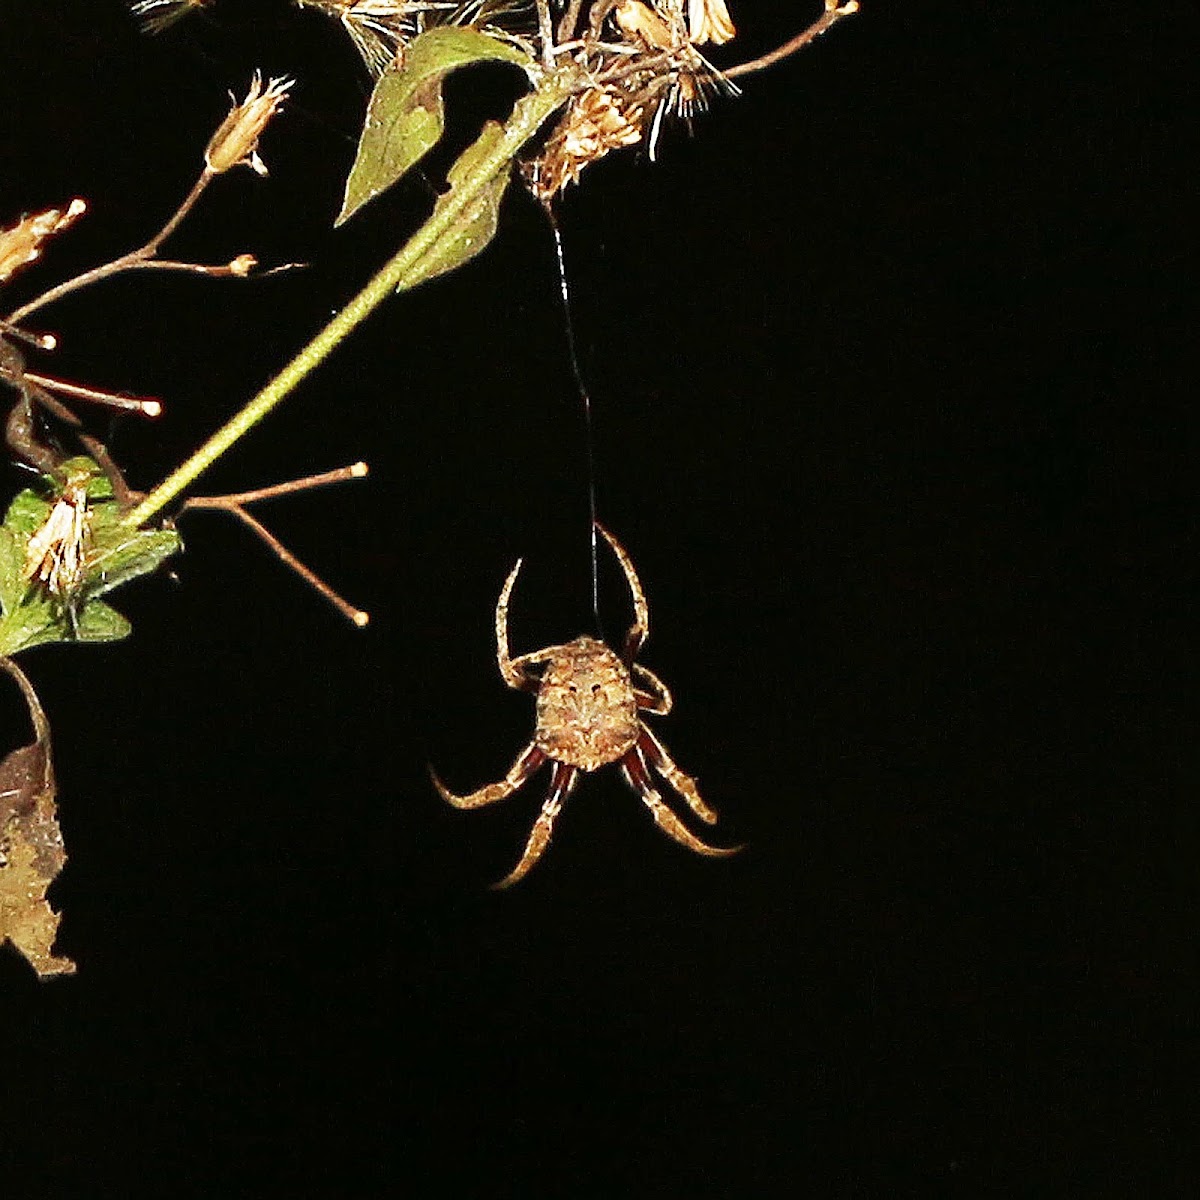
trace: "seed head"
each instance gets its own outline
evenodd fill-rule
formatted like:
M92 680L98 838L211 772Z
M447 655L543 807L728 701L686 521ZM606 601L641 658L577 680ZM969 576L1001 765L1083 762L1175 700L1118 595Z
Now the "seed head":
M689 26L689 42L698 45L708 43L723 44L731 40L735 35L735 27L730 17L724 0L689 0L688 16Z
M49 237L69 227L86 209L86 203L80 199L73 199L65 210L51 209L25 217L14 226L5 230L0 230L0 282L5 281L18 270L40 256L42 242Z
M630 41L660 52L678 50L683 39L675 34L669 22L650 6L638 0L620 0L613 12L613 17L617 25Z
M642 127L645 114L638 106L624 112L620 94L593 87L572 101L560 123L548 140L544 152L529 173L530 187L536 197L544 203L572 182L577 182L583 169L612 150L638 143L643 135Z
M138 0L130 6L133 14L140 19L144 30L152 34L161 33L193 11L205 6L209 0Z
M76 479L68 482L42 525L32 536L27 545L23 575L26 580L37 580L50 595L61 598L72 596L83 582L86 556L91 540L91 515L87 506L86 482Z
M267 175L267 169L258 154L258 139L269 122L281 108L285 96L296 81L281 76L269 80L264 92L261 74L256 71L245 99L240 104L236 103L208 143L205 153L205 160L210 173L219 174L245 163L261 176Z

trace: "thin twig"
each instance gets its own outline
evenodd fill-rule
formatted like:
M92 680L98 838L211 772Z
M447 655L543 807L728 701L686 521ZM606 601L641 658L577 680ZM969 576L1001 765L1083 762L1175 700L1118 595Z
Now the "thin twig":
M559 24L558 31L558 43L568 42L574 39L583 0L571 0Z
M25 370L24 378L49 390L78 399L100 404L106 407L133 412L152 418L161 415L162 405L156 398L130 397L120 394L90 388Z
M114 496L121 511L126 511L140 500L144 494L130 488L122 472L104 444L97 439L83 432L78 432L77 437L95 463L100 467L113 489Z
M147 242L139 248L57 285L12 312L6 320L6 324L16 324L32 313L61 297L122 271L142 265L155 256L159 247L180 224L194 206L214 175L206 166L185 199L164 226Z
M184 506L204 506L200 501L216 499L233 504L242 505L293 494L332 484L365 477L370 469L365 462L359 461L349 466L254 490L225 494L219 497L196 497L188 500Z
M808 28L776 49L755 59L721 71L724 78L731 79L767 68L805 47L827 30L840 19L858 11L858 0L848 0L840 5L834 0L826 0L826 12Z
M58 344L57 338L52 334L37 334L8 323L7 321L0 319L0 334L6 334L35 348L48 351L56 348Z
M284 564L290 568L356 626L363 627L369 622L369 614L351 605L329 585L285 547L281 541L245 509L244 505L259 500L289 495L334 483L364 477L368 472L367 464L358 462L350 466L255 490L216 496L192 497L185 501L182 511L193 509L223 510L237 517L261 539Z
M536 0L536 5L543 66L548 70L552 70L554 66L554 33L548 0Z
M656 71L661 66L673 65L674 60L678 57L678 51L670 51L651 56L639 58L623 64L597 76L595 81L597 85L607 85L631 75L651 71Z
M470 172L436 207L428 219L374 276L292 360L249 402L122 519L128 527L141 526L175 498L247 432L256 426L384 300L405 286L405 282L431 248L438 245L478 197L482 188L508 169L515 154L579 88L579 71L566 65L544 79L540 87L520 101L493 147L472 165Z

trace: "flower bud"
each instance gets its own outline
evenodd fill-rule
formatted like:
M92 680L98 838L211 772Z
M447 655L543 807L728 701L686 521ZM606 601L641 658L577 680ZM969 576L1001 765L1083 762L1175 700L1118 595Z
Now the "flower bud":
M270 79L264 92L261 75L256 71L244 101L234 106L210 140L205 152L205 159L209 173L220 174L244 163L264 177L268 172L257 151L259 138L267 124L279 110L288 91L295 81L282 77Z

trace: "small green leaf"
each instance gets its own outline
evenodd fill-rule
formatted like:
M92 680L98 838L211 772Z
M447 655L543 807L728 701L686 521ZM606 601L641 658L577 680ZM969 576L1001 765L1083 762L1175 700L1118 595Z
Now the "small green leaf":
M90 600L77 618L74 640L82 642L102 642L119 640L129 635L131 628L129 621L122 615L101 600Z
M414 265L397 286L397 291L404 291L424 281L457 268L481 252L492 240L497 230L500 204L509 181L511 158L503 159L501 168L478 183L471 177L487 166L486 160L497 148L504 136L504 129L495 122L487 122L477 140L460 157L448 173L449 189L439 200L434 213L456 201L459 189L474 186L461 213L449 228Z
M70 640L71 636L64 605L53 604L37 589L27 587L20 603L8 610L0 624L0 655L10 656L38 645L57 641Z
M139 576L153 572L166 559L182 549L182 542L175 529L144 530L128 529L115 520L106 529L98 519L93 534L93 547L88 557L86 592L88 596L99 596Z
M182 548L179 536L172 528L142 530L127 528L110 483L92 460L78 457L61 465L62 477L85 483L89 524L83 579L69 595L52 595L38 582L31 583L26 574L26 558L30 538L42 528L63 488L61 480L47 478L44 488L49 498L30 488L14 497L0 531L0 654L11 655L38 645L66 641L94 642L121 639L130 633L130 625L119 613L95 598L134 578L155 571L162 561Z
M3 525L18 537L23 536L27 539L45 523L53 504L31 489L24 489L11 502Z
M12 531L5 527L0 527L0 611L7 614L19 604L26 585L22 577L24 563L23 558L23 551Z
M452 70L480 61L506 61L522 67L529 73L537 68L532 58L514 46L470 28L443 25L417 37L406 50L403 66L389 68L377 82L369 105L354 164L347 179L343 205L334 225L342 224L361 207L396 182L439 141L444 130L443 81Z

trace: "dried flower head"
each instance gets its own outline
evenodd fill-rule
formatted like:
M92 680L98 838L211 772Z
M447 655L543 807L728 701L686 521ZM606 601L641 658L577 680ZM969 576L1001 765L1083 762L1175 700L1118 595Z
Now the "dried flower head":
M409 10L414 7L399 0L296 0L297 7L317 9L336 20L343 26L372 75L379 76L397 56L414 32L414 23Z
M242 164L248 165L259 175L265 176L268 172L257 151L258 140L266 126L280 109L286 94L294 84L294 80L282 77L270 79L264 92L260 73L256 71L245 99L240 104L236 103L208 143L205 153L207 168L213 174L222 173Z
M14 226L5 230L0 230L0 282L7 280L17 271L40 256L42 242L51 236L64 230L86 211L86 203L81 199L73 199L65 210L51 209L25 217Z
M680 50L686 39L677 13L664 14L639 0L619 0L613 11L613 19L628 41L659 52Z
M253 254L244 253L237 256L226 265L229 273L236 277L245 278L258 266L258 260Z
M459 6L450 0L294 0L298 7L315 9L338 21L345 29L371 74L378 77L394 62L403 56L406 46L422 29L426 14L440 11L453 13Z
M735 35L735 27L730 17L724 0L689 0L688 15L689 40L696 45L708 43L723 44L731 40Z
M574 98L557 127L548 140L542 154L527 172L530 188L539 200L546 202L572 182L577 182L583 169L612 150L637 143L643 136L644 111L637 107L622 110L622 94L594 88Z
M191 13L205 6L209 0L139 0L131 5L131 11L141 21L142 27L146 32L153 34L160 33Z
M86 479L72 479L67 482L42 526L33 534L28 542L23 575L27 581L37 580L52 597L69 599L77 592L84 579L86 555L90 545L91 531L91 516L87 506Z

